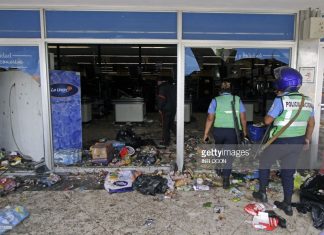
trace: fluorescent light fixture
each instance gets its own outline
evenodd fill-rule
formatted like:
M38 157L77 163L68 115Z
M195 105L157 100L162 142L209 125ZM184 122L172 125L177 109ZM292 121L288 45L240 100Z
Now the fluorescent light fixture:
M124 62L126 63L120 62L116 63L112 62L107 63L105 62L100 63L103 65L105 64L112 65L139 65L139 63L137 62L132 63L130 62L128 63ZM147 65L154 65L159 63L142 63L142 66ZM162 67L164 65L172 65L176 64L176 62L174 63L162 63ZM83 62L80 62L80 63L84 63ZM85 63L86 63L88 62L84 62ZM90 62L89 64L91 64ZM98 64L97 62L96 64Z
M157 47L151 46L142 46L141 49L162 49L169 48L169 47L155 46ZM139 47L140 46L133 47L135 46L129 48L135 49L138 49Z
M207 56L203 56L201 57L208 58L221 58L221 56L211 55Z
M129 58L137 58L140 56L136 55L101 55L101 57L112 57ZM164 58L169 57L174 58L178 56L174 55L176 56L168 56L160 55L162 56L156 55L142 55L143 59L144 57L147 58L158 58L162 57ZM67 57L96 57L99 55L62 55L60 56ZM55 56L57 56L56 54Z
M48 48L53 49L57 48L57 46L59 46L60 49L80 49L85 48L83 49L88 48L93 48L90 46L80 46L68 45L64 46L58 45L53 46L54 45L49 45Z

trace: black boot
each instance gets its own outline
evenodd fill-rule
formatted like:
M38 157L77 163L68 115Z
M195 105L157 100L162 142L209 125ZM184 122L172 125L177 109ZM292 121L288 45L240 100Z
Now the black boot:
M289 204L285 202L283 202L275 201L274 204L276 207L284 211L286 215L291 216L293 215L293 212L291 204Z
M253 194L252 194L254 198L260 201L265 203L268 202L267 195L265 189L264 191L262 190L261 192L261 190L257 192L253 192Z
M226 177L223 177L223 187L224 189L228 189L230 186L230 179L227 175Z

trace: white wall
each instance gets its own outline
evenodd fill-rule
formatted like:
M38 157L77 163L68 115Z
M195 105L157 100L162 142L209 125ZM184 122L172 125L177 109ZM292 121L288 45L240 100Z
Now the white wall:
M6 71L4 72L0 72L0 111L1 109L0 118L0 147L4 148L8 151L15 151L20 150L25 155L32 157L34 161L39 161L44 155L44 144L43 131L42 116L41 93L40 84L33 79L30 75L19 71Z
M314 104L315 116L315 126L313 134L313 138L311 150L312 158L312 162L314 165L317 160L319 132L320 116L320 108L322 92L323 80L323 55L319 54L324 52L321 50L319 40L300 40L298 48L298 57L297 70L301 67L315 67L315 74L314 83L303 83L303 84L300 90L302 93L312 98Z

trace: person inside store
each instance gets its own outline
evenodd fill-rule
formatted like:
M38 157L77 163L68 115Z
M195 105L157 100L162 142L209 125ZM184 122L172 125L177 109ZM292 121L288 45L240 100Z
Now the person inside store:
M231 84L228 80L221 83L220 95L214 98L211 102L208 109L208 115L205 124L205 129L203 139L206 143L209 138L209 133L213 128L212 133L216 145L222 145L224 149L231 149L235 148L238 143L237 133L235 129L234 116L232 110L232 106L231 102L234 101L235 113L235 118L237 118L239 131L243 131L244 138L247 136L247 130L246 111L243 103L239 97L231 94ZM230 184L230 177L232 169L232 165L234 158L233 156L221 156L224 160L226 157L226 162L222 168L215 170L217 174L222 176L223 180L223 188L225 189L229 188Z
M171 78L165 76L161 76L158 80L157 107L161 117L162 131L162 140L159 145L165 146L169 146L171 138L170 133L174 133L176 137L176 127L175 122L176 108L177 96L176 85L173 83Z
M309 97L305 96L298 91L302 84L302 75L296 70L292 68L283 66L275 69L274 74L275 79L274 84L277 96L274 101L264 120L265 125L271 125L269 140L274 141L263 152L260 156L259 163L259 182L260 184L259 191L253 193L253 197L262 202L268 202L266 191L269 181L270 169L273 163L280 160L280 172L283 189L283 201L275 201L274 203L277 207L285 212L289 216L294 215L291 204L294 186L294 175L300 153L309 147L315 123L313 105Z

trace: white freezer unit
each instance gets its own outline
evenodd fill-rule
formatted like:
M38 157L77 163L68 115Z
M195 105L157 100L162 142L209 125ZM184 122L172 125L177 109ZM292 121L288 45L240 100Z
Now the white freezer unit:
M30 156L35 161L40 161L44 156L44 146L43 125L41 88L39 82L33 79L33 77L26 73L19 71L4 71L0 73L0 108L1 112L0 119L0 147L4 148L8 151L21 151L22 154Z
M112 103L114 104L115 114L115 122L143 122L146 114L146 106L144 101L143 98L129 98L125 99L113 100Z

